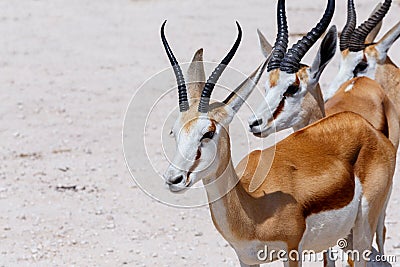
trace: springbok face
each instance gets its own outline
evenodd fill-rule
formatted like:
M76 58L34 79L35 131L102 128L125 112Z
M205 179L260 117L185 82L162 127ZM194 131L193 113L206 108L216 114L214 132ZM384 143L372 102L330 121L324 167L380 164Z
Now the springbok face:
M256 113L249 118L249 124L251 132L258 137L266 137L275 132L283 130L300 123L302 118L301 109L302 111L302 100L308 92L306 88L310 86L309 81L309 67L303 67L298 72L291 74L277 70L267 73L267 81L265 85L266 96L264 100L260 105L255 112Z
M164 176L171 191L176 192L186 189L197 182L203 177L208 177L215 173L218 167L218 160L216 160L219 144L222 138L227 138L226 128L229 123L230 117L223 106L217 107L212 107L209 113L203 114L197 111L195 103L188 109L190 110L180 114L173 127L171 133L175 139L177 145L175 154L169 167Z
M227 55L215 69L205 83L202 49L196 52L188 71L189 81L187 85L181 70L168 44L164 34L165 21L161 30L161 37L167 54L173 67L178 84L180 114L172 127L171 134L176 140L176 152L164 176L166 182L171 192L182 192L203 178L205 183L209 183L220 169L225 169L230 161L230 145L228 131L228 127L234 116L255 87L265 69L267 60L246 80L222 102L210 103L211 94L220 76L233 57L239 46L242 34L239 24L237 23L239 33L235 43Z
M379 4L367 20L356 29L356 12L354 6L353 0L348 0L348 12L347 21L342 33L340 40L341 59L340 66L338 73L329 87L327 98L331 97L343 83L355 77L365 76L375 80L377 68L385 63L388 51L393 44L400 36L400 23L398 23L383 37L376 43L372 43L379 32L382 24L382 20L390 8L391 0L386 0L383 4Z
M323 17L316 27L300 40L287 52L288 34L284 0L279 0L277 9L278 25L278 33L272 53L272 57L268 64L267 80L265 86L266 95L264 100L257 109L254 115L249 118L250 131L257 137L267 137L272 133L292 127L301 128L308 123L308 119L312 111L310 109L316 106L320 107L322 113L324 113L322 94L318 82L321 74L326 66L335 54L336 46L336 27L331 27L321 44L319 51L311 67L300 64L301 60L305 54L326 30L332 18L335 5L334 1L329 0ZM261 45L266 42L264 37L259 33Z

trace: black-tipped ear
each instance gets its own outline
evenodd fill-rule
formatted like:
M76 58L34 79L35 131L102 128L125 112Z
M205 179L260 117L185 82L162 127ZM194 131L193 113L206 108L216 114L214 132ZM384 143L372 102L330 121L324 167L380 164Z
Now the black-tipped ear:
M327 65L331 60L335 54L336 53L337 45L337 30L335 25L333 25L329 30L323 39L316 57L311 67L310 74L311 72L311 77L310 77L313 81L317 83L319 80L320 76Z

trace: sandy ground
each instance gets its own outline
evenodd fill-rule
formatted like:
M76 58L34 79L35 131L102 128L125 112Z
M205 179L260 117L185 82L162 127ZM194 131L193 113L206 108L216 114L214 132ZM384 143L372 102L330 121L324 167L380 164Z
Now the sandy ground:
M169 66L159 39L159 27L164 19L168 19L168 37L180 61L189 61L197 47L205 47L205 60L216 61L220 59L235 38L234 20L240 21L244 31L243 42L231 66L249 74L262 59L256 35L256 28L260 28L271 41L276 36L274 2L269 0L229 1L194 1L74 0L30 0L0 1L0 185L0 266L207 266L237 266L238 262L233 251L216 231L211 221L208 208L178 209L161 204L145 195L133 181L125 165L121 142L123 118L131 96L148 77ZM290 32L295 35L309 30L321 15L326 1L287 0ZM400 255L400 175L397 175L387 217L388 237L386 245L386 253ZM364 19L376 4L376 0L358 0L357 7L359 18ZM382 27L386 30L397 22L400 6L395 2ZM345 20L345 0L338 2L334 21L341 29ZM322 85L326 85L338 67L336 58L322 76ZM390 50L393 60L400 64L400 46L399 42ZM304 63L310 63L315 53L315 47L305 58ZM245 151L243 143L235 148L238 152ZM176 108L173 102L167 109ZM138 156L138 161L147 159Z

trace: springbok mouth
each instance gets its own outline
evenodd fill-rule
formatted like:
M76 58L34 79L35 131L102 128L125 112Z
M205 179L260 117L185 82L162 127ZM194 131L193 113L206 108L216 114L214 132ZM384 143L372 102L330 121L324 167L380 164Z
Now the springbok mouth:
M169 190L173 193L182 193L188 189L188 187L187 186L179 185L169 185Z
M256 132L252 131L252 133L255 137L259 138L263 138L268 137L271 133L271 127L270 123L265 127L264 127L258 131Z
M186 177L185 183L175 184L168 184L169 190L173 193L182 193L189 189L191 187L192 183L192 181L189 177L192 172L189 172Z
M262 137L262 133L261 132L257 133L254 133L253 131L253 135L260 138Z

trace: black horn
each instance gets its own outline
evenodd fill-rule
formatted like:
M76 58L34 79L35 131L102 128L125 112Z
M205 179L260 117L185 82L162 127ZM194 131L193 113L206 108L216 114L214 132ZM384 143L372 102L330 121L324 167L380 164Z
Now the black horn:
M167 21L165 20L161 28L161 36L162 42L175 74L176 79L178 87L179 105L180 112L188 111L189 107L189 106L187 94L187 90L185 80L181 69L178 62L175 57L166 39L164 31L165 25Z
M366 39L368 35L377 25L385 16L390 8L392 0L385 0L384 2L376 12L372 15L355 30L352 35L349 44L349 50L353 52L357 52L362 50L366 47L365 42Z
M285 0L279 0L277 7L277 23L278 31L276 39L272 53L271 58L268 64L267 69L268 72L275 69L279 68L283 58L284 58L288 45L288 29L285 8Z
M356 13L355 9L354 2L353 0L348 0L347 13L347 19L346 24L343 29L341 34L340 41L340 50L343 51L349 48L349 43L352 35L356 27Z
M328 0L328 3L326 9L322 18L314 28L295 44L289 50L286 54L280 66L281 71L289 73L294 73L298 71L300 67L300 61L308 51L315 43L321 36L325 31L329 25L333 16L335 8L335 0Z
M238 30L238 36L234 44L231 49L225 57L217 67L215 68L210 76L207 81L202 92L200 101L198 109L199 112L203 113L207 113L209 109L209 105L211 94L218 80L229 63L235 54L238 48L241 41L242 33L241 27L240 26L238 22L236 22Z

